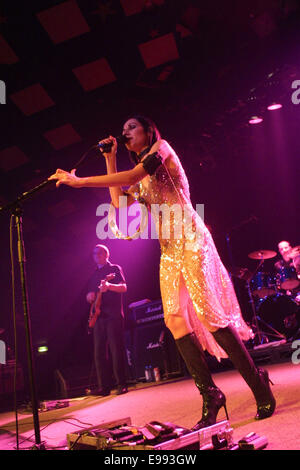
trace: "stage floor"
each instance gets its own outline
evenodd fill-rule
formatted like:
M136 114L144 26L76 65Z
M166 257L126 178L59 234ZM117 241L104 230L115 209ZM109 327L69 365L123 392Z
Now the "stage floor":
M106 422L130 416L133 425L142 426L151 421L170 422L190 428L200 419L202 402L201 398L190 377L156 384L132 387L128 393L120 396L113 394L105 398L90 396L71 400L69 406L65 408L39 413L41 439L45 442L46 448L53 448L66 449L66 438L67 434ZM295 365L290 362L265 366L270 371L270 377L274 384L273 392L277 401L277 407L274 415L270 418L260 421L255 421L256 405L251 392L241 377L235 370L231 370L214 374L214 380L227 396L227 405L229 416L229 421L234 430L233 438L236 442L250 432L254 432L261 436L266 436L268 440L267 450L300 450L300 429L298 424L300 420L300 365ZM15 417L14 412L0 413L0 450L12 450L16 449L15 424ZM28 413L18 414L20 448L27 449L33 446L35 440L32 416ZM217 420L226 419L222 409Z

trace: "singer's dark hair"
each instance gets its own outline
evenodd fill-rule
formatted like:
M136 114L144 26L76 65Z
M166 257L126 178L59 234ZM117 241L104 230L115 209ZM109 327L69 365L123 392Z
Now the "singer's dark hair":
M139 122L142 126L146 134L150 131L149 136L149 141L148 145L151 147L154 143L161 139L161 136L159 131L155 123L149 118L142 115L134 115L129 117L127 120L130 119L134 119ZM130 151L129 150L129 155L130 159L135 165L139 163L139 158L136 152Z

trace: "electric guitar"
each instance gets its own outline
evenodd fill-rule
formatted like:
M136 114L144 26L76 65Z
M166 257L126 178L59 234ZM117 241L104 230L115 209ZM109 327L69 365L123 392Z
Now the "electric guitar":
M89 328L93 328L100 314L101 310L102 293L99 288L95 301L92 304L90 310L89 318L88 323ZM110 273L112 274L108 274L105 278L105 281L109 282L111 280L115 278L115 273Z

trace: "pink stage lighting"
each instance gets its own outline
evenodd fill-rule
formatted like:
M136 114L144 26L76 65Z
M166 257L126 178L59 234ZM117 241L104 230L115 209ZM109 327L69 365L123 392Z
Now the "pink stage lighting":
M277 110L282 108L282 105L278 103L273 103L272 105L268 106L267 110L268 109L270 111Z
M260 117L255 116L253 117L249 120L249 124L253 124L252 125L261 123L262 121L263 123L263 119Z

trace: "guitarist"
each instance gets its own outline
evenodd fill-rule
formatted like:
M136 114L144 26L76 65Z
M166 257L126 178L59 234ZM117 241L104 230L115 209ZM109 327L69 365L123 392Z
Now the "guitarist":
M94 344L94 356L97 375L98 385L97 395L104 396L110 395L112 387L112 375L114 375L117 386L117 395L127 393L125 358L124 327L124 317L122 301L122 294L127 291L127 287L121 267L110 263L109 258L110 254L108 248L104 245L95 245L93 253L93 257L96 264L96 269L89 282L88 289L87 300L91 305L91 312L94 303L97 301L97 294L101 291L100 313L93 328ZM109 351L110 351L112 362L112 370L109 358Z

